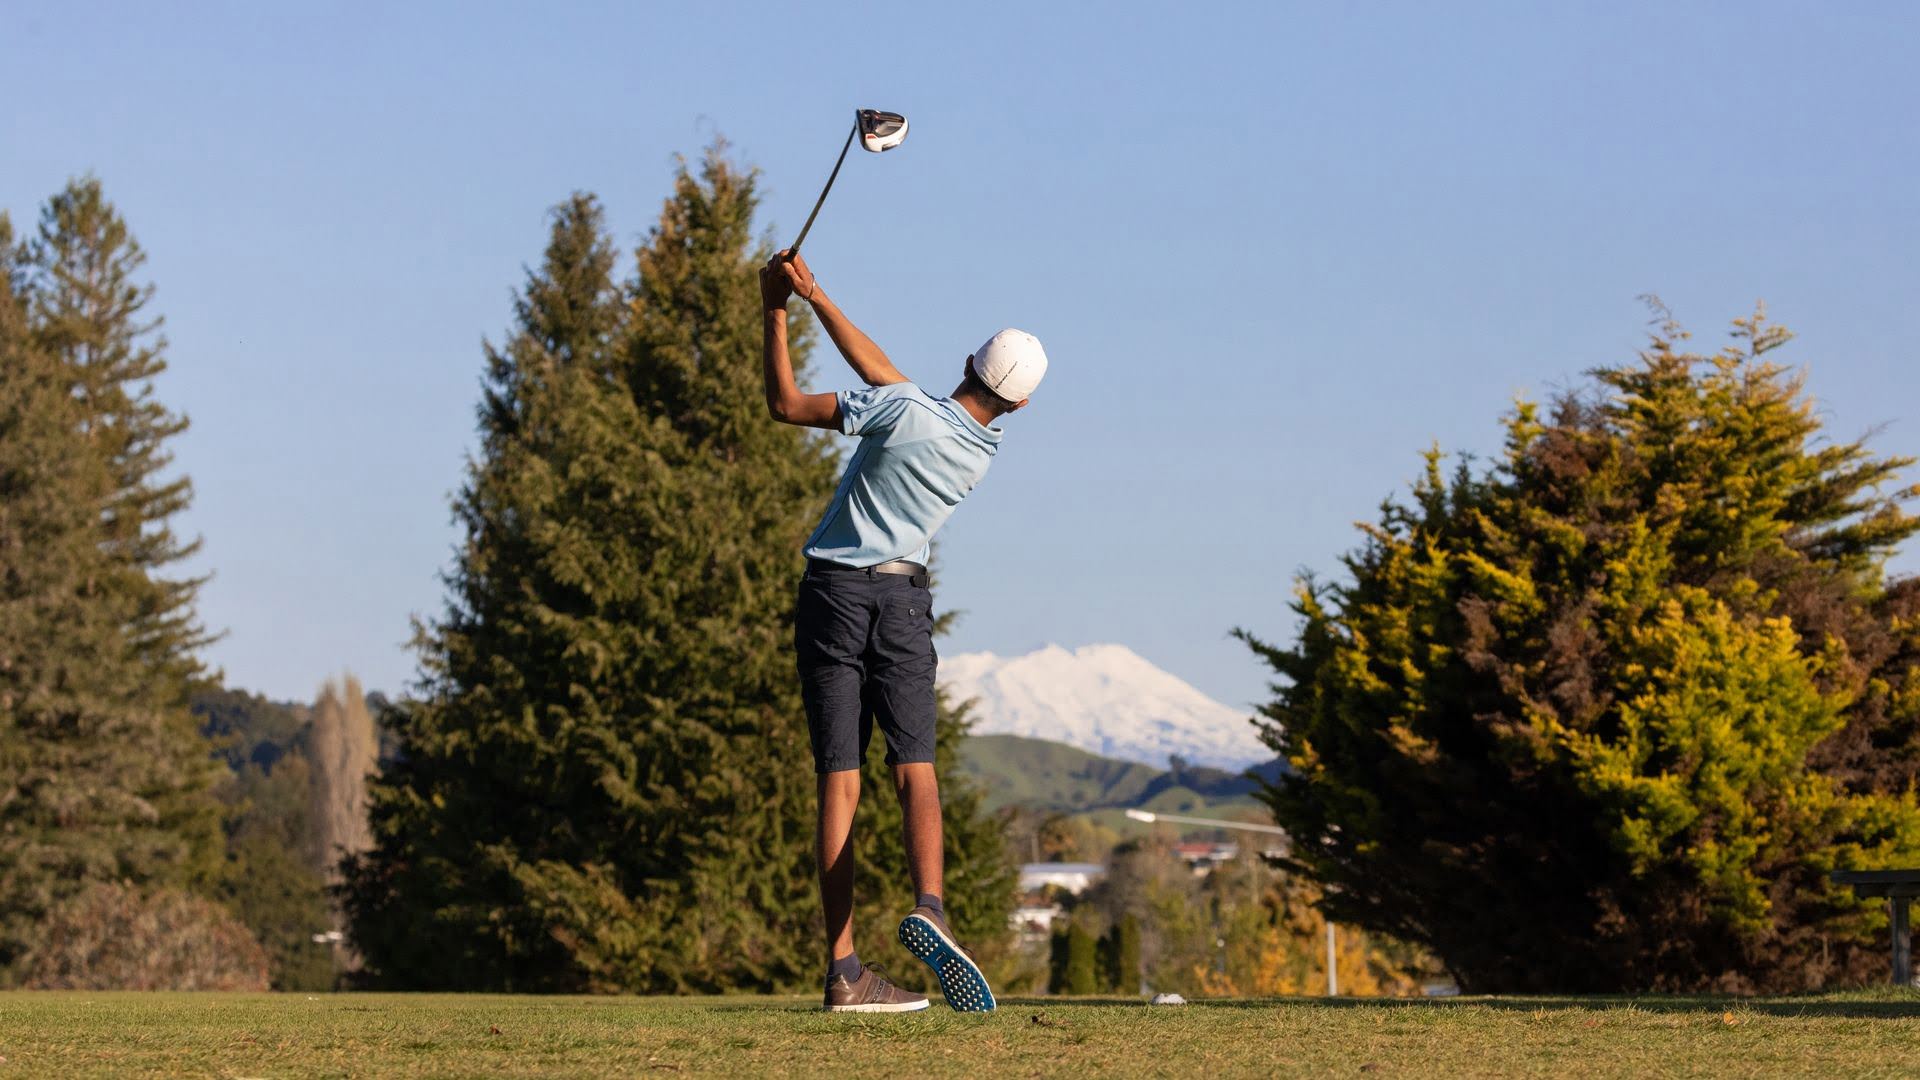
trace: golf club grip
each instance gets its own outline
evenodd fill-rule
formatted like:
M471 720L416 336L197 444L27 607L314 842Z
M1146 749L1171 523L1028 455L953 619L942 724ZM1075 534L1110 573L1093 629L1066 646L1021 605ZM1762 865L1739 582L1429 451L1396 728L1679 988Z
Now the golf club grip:
M859 129L858 118L847 138L825 185L806 221L799 235L789 248L790 257L798 254L802 243L805 239L835 181L853 140Z

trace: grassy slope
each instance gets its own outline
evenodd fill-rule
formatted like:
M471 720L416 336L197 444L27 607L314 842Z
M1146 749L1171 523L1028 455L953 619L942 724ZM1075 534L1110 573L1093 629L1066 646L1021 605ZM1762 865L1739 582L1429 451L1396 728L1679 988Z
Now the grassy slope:
M0 1073L19 1076L536 1076L693 1075L1178 1076L1328 1075L1623 1076L1913 1075L1920 1070L1920 996L1892 992L1782 999L1462 999L1446 1002L1215 1001L1173 1008L1046 998L1011 1002L990 1017L959 1016L942 1007L904 1016L828 1016L799 1000L758 998L552 998L461 996L20 993L0 995Z
M960 769L984 783L990 809L1016 804L1042 809L1074 810L1111 805L1132 805L1162 772L1149 766L1101 757L1063 744L1008 735L980 735L968 737L962 745Z
M1219 770L1194 770L1178 779L1165 770L1095 755L1060 743L1008 735L970 736L962 745L960 769L983 784L990 811L1011 805L1074 813L1105 810L1100 819L1119 818L1123 808L1137 807L1170 813L1233 816L1222 811L1257 807L1247 782Z

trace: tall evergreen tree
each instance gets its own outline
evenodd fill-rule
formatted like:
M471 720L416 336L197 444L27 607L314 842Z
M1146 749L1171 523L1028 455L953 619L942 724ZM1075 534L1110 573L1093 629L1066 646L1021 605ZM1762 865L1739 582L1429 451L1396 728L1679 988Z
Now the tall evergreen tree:
M397 760L373 791L374 849L348 867L351 929L377 980L392 985L549 990L658 990L802 987L818 979L820 919L811 863L813 776L790 642L799 545L836 482L831 443L765 419L759 388L759 304L755 269L768 252L750 236L755 180L714 150L697 171L682 169L629 285L618 285L598 203L579 194L557 209L543 265L526 280L507 345L489 351L480 451L455 507L468 539L448 580L448 612L418 634L424 681L385 718L398 738Z
M564 947L539 925L517 874L550 850L569 849L579 827L597 832L617 794L600 792L589 767L571 771L578 707L597 713L602 696L598 678L569 693L572 668L586 653L568 649L563 619L591 605L568 580L567 554L587 511L558 489L577 432L620 443L594 398L615 398L608 388L625 309L613 275L615 258L597 201L577 194L556 210L543 265L529 277L515 304L517 328L503 348L487 347L487 374L479 416L481 451L454 506L467 540L448 582L448 610L439 622L415 629L423 669L418 698L401 700L383 718L399 742L395 760L370 793L374 847L346 865L348 915L353 938L376 978L389 985L530 989L580 986ZM651 493L653 476L641 472L626 479Z
M0 508L0 984L19 979L21 959L44 920L91 882L118 881L165 886L205 883L218 869L218 816L207 790L218 770L167 678L156 679L140 634L141 601L127 582L124 555L102 539L101 515L119 490L111 456L97 452L100 423L88 395L76 392L75 370L33 318L48 302L35 294L47 268L15 243L10 226L0 217Z
M173 459L168 442L188 427L186 418L169 410L155 395L153 380L167 369L161 318L145 313L155 289L134 280L147 256L94 177L73 180L44 206L34 251L33 323L43 347L60 362L82 404L81 428L93 453L105 462L111 484L99 508L102 544L117 571L105 583L131 600L129 631L138 653L158 677L171 681L172 706L184 707L195 682L204 674L198 651L211 640L198 618L194 604L204 577L173 576L178 564L196 551L200 542L184 540L172 529L171 518L191 504L191 479L168 471Z
M1637 363L1594 371L1595 392L1563 397L1549 413L1525 403L1508 420L1506 452L1490 473L1443 475L1436 452L1409 502L1390 501L1337 584L1303 583L1296 603L1305 625L1291 648L1252 643L1280 676L1266 734L1296 770L1266 793L1292 837L1295 862L1325 884L1331 916L1430 946L1469 990L1803 989L1860 980L1884 964L1874 931L1882 916L1826 881L1834 867L1880 866L1920 857L1920 817L1912 786L1919 716L1912 584L1886 581L1887 556L1920 525L1901 505L1917 491L1893 483L1911 459L1874 457L1861 442L1826 442L1800 378L1767 358L1789 335L1758 317L1737 321L1733 345L1709 357L1686 351L1684 332L1665 322Z

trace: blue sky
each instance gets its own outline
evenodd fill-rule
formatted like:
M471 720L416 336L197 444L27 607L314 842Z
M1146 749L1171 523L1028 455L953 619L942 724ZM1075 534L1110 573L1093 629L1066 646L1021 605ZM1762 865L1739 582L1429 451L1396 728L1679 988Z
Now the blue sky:
M1011 429L992 474L945 531L943 603L967 611L946 652L1118 641L1236 706L1261 698L1266 675L1227 634L1235 625L1286 638L1291 575L1330 570L1383 497L1408 483L1426 446L1485 453L1510 400L1572 384L1584 368L1629 358L1646 331L1640 293L1658 292L1709 347L1760 298L1801 337L1791 348L1837 435L1883 425L1882 451L1920 452L1920 244L1918 7L1888 3L1594 3L1133 5L101 4L10 4L0 57L12 93L0 119L0 203L23 225L71 174L97 172L149 251L174 364L160 392L194 421L177 449L199 493L184 526L205 537L203 616L228 635L210 654L235 684L301 699L342 667L389 691L411 679L408 617L437 612L454 534L447 505L472 438L483 338L503 335L523 266L539 257L549 207L577 188L599 193L624 246L645 235L675 166L721 133L764 174L764 225L783 240L801 223L858 104L906 112L914 135L898 152L851 159L807 247L821 280L910 376L946 390L970 348L1005 324L1039 334L1054 360L1048 383ZM851 383L822 357L817 389Z

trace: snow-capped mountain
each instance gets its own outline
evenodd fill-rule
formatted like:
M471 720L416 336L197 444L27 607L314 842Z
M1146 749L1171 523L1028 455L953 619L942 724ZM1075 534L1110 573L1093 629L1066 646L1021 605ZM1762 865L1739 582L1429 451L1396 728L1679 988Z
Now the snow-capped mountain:
M1165 768L1169 756L1177 755L1193 763L1239 770L1271 759L1275 754L1259 741L1246 713L1222 704L1119 644L1094 644L1071 651L1053 644L1026 655L1008 658L984 651L942 658L939 668L941 685L958 701L976 699L973 730L979 734L1009 734L1051 740L1095 753Z

